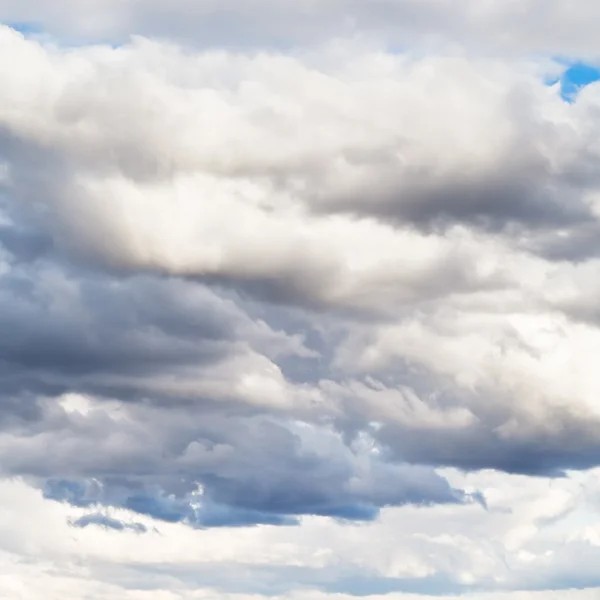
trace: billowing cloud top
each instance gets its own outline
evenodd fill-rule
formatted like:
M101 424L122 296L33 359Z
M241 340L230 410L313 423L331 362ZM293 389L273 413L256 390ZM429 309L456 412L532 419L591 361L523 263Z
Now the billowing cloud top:
M600 312L596 302L600 287L600 95L597 3L416 0L330 0L284 3L273 0L70 2L60 12L47 1L0 2L0 178L0 484L7 498L5 538L19 540L22 514L50 523L55 541L8 542L0 552L53 563L44 593L60 596L78 576L69 565L76 551L86 553L95 598L194 598L307 593L324 600L331 594L393 596L502 592L513 600L535 598L534 592L598 586L599 531L592 516L600 500L593 476L600 465ZM42 573L16 570L5 586L11 596L21 578L40 578Z

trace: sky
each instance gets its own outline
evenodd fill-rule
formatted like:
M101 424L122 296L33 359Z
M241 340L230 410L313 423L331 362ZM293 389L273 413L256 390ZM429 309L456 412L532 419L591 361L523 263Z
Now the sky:
M0 0L0 599L29 600L594 600L600 597L600 180L600 3L560 0L65 0Z

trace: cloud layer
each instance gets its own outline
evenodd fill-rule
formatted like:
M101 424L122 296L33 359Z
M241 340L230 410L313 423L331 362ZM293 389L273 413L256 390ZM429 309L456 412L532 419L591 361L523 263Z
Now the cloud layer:
M43 1L0 4L0 92L0 473L7 497L5 561L15 574L0 582L0 592L37 598L14 583L30 575L13 557L48 561L52 593L66 594L79 575L68 567L75 548L83 546L94 597L214 597L231 593L243 600L273 593L290 599L302 589L317 600L332 594L398 597L498 593L495 600L536 598L537 592L598 587L595 470L600 466L598 278L600 83L565 92L565 58L595 61L598 51L588 30L598 10L586 2L575 15L562 3L507 3L380 1L310 2L282 8L280 3L258 0L247 3L176 2L76 3L60 17ZM15 524L22 502L53 527L46 540L30 532L21 546ZM146 593L138 581L150 576ZM205 544L201 560L190 559ZM168 549L183 542L186 552Z
M385 41L398 47L437 47L448 44L457 45L482 52L522 53L577 56L588 58L598 58L594 24L600 16L600 10L595 3L587 1L575 4L558 0L524 0L518 3L499 0L316 0L281 5L277 0L249 0L243 3L236 0L134 0L124 3L117 0L107 0L103 2L69 0L59 14L44 0L5 0L0 7L2 21L25 27L29 30L47 32L78 43L123 41L133 34L172 40L200 47L289 47L319 43L330 38L345 38L359 35Z

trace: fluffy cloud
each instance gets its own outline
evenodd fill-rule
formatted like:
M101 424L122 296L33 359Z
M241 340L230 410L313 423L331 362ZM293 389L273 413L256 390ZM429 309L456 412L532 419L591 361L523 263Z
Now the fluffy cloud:
M321 518L305 518L299 528L269 526L232 530L217 528L194 531L179 524L164 523L120 509L106 509L100 514L47 501L23 483L3 481L2 550L3 573L0 590L3 594L19 588L19 580L31 573L35 563L37 576L46 581L49 598L65 589L81 590L68 593L106 598L117 592L134 597L209 597L260 598L264 593L287 599L366 596L373 599L412 600L437 597L441 592L454 599L463 591L477 598L531 600L549 597L583 599L594 598L598 588L578 592L571 588L597 585L598 527L585 524L597 473L590 472L574 480L547 481L486 472L466 477L447 472L455 485L473 485L484 489L489 502L487 513L474 505L466 507L447 506L387 509L378 522L365 525L344 524ZM23 598L35 597L37 583L23 593ZM84 561L79 568L73 561Z
M33 559L50 595L70 595L82 575L90 581L88 597L238 597L325 598L332 594L404 599L471 592L488 598L529 600L558 589L561 596L587 600L587 593L567 590L598 587L595 468L600 465L598 350L598 267L600 86L591 84L566 101L560 94L561 55L596 56L589 38L569 29L564 5L527 3L517 19L512 3L463 1L462 11L446 2L326 2L283 8L272 2L212 3L77 3L61 18L37 2L0 5L0 18L15 24L34 13L43 36L0 27L0 466L7 499L0 593L37 598L19 585ZM590 4L572 19L586 29L596 13ZM87 573L72 565L77 548L83 548ZM51 522L47 537L35 534L34 524Z

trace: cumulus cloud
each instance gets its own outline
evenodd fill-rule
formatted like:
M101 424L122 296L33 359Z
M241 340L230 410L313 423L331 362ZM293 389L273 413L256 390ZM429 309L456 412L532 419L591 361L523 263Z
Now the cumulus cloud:
M70 566L79 543L89 564L90 597L220 597L328 598L332 594L398 598L460 594L529 600L552 589L578 600L587 596L569 588L597 587L598 532L592 515L598 504L594 469L600 465L599 382L594 358L600 349L598 290L600 84L594 83L565 96L566 55L593 62L599 53L589 30L598 10L588 2L569 12L565 3L445 2L330 0L284 5L266 0L247 2L76 2L59 15L43 2L0 3L0 107L0 473L9 511L27 534L23 543L0 512L2 562L17 575L0 578L0 593L27 595L17 583L30 572L13 557L50 562L51 593L69 595L79 575ZM39 537L21 521L27 511L51 521L48 537Z
M4 337L1 344L10 412L24 396L27 416L11 414L12 427L38 426L45 438L6 439L6 449L20 447L6 472L59 478L125 478L94 501L139 506L139 511L202 524L213 517L193 515L190 496L200 485L210 502L247 512L231 519L267 521L305 513L367 518L388 504L460 500L431 470L414 476L402 463L540 474L595 466L598 456L594 366L586 357L597 342L597 331L578 322L575 310L584 300L578 286L581 270L596 265L593 253L582 265L547 256L549 235L568 240L596 224L596 179L588 168L596 150L585 127L597 101L592 89L571 105L542 80L557 65L448 56L420 58L365 51L349 43L320 68L310 55L195 53L142 39L122 48L92 47L71 50L32 41L5 27L2 31L3 56L18 56L26 77L4 57L5 87L0 98L4 171ZM104 409L69 412L57 399L71 394L125 404L113 458L108 450L115 417ZM263 302L278 305L285 332L249 316ZM40 460L57 430L69 452ZM303 362L319 376L289 379L285 369ZM176 467L158 458L173 444ZM580 356L575 370L560 346ZM170 470L183 477L178 484L160 478ZM364 435L372 440L374 454L360 450ZM101 458L87 448L107 439ZM133 493L139 473L146 473L140 496ZM161 479L156 496L146 494L153 478ZM320 350L303 343L312 330ZM158 496L176 493L171 509ZM354 55L361 60L349 69L343 60ZM256 467L269 479L245 476ZM300 471L314 462L308 480ZM314 450L324 443L332 457ZM197 468L210 455L211 468Z
M263 594L289 599L304 597L328 598L336 594L349 598L359 595L375 598L409 599L438 597L441 591L451 598L464 591L470 597L535 600L546 597L594 598L597 593L598 529L583 524L585 509L581 498L592 489L598 473L588 472L577 481L564 479L551 485L545 480L502 475L489 472L466 476L446 472L455 485L483 487L489 500L488 513L475 508L450 505L422 508L405 507L385 510L379 522L356 525L316 517L305 519L301 527L267 527L230 530L217 528L194 531L178 524L155 521L122 509L100 515L45 500L24 483L3 481L2 555L3 572L0 587L2 593L16 588L30 565L52 561L54 574L42 569L40 576L48 577L48 594L58 593L66 581L87 593L97 589L98 598L107 598L117 592L142 594L218 597L260 598ZM592 588L588 592L570 590L577 580ZM85 563L85 573L73 569L74 558ZM145 534L139 528L121 527L115 524L145 526ZM76 520L91 526L71 527ZM23 556L29 559L15 562L13 556Z

